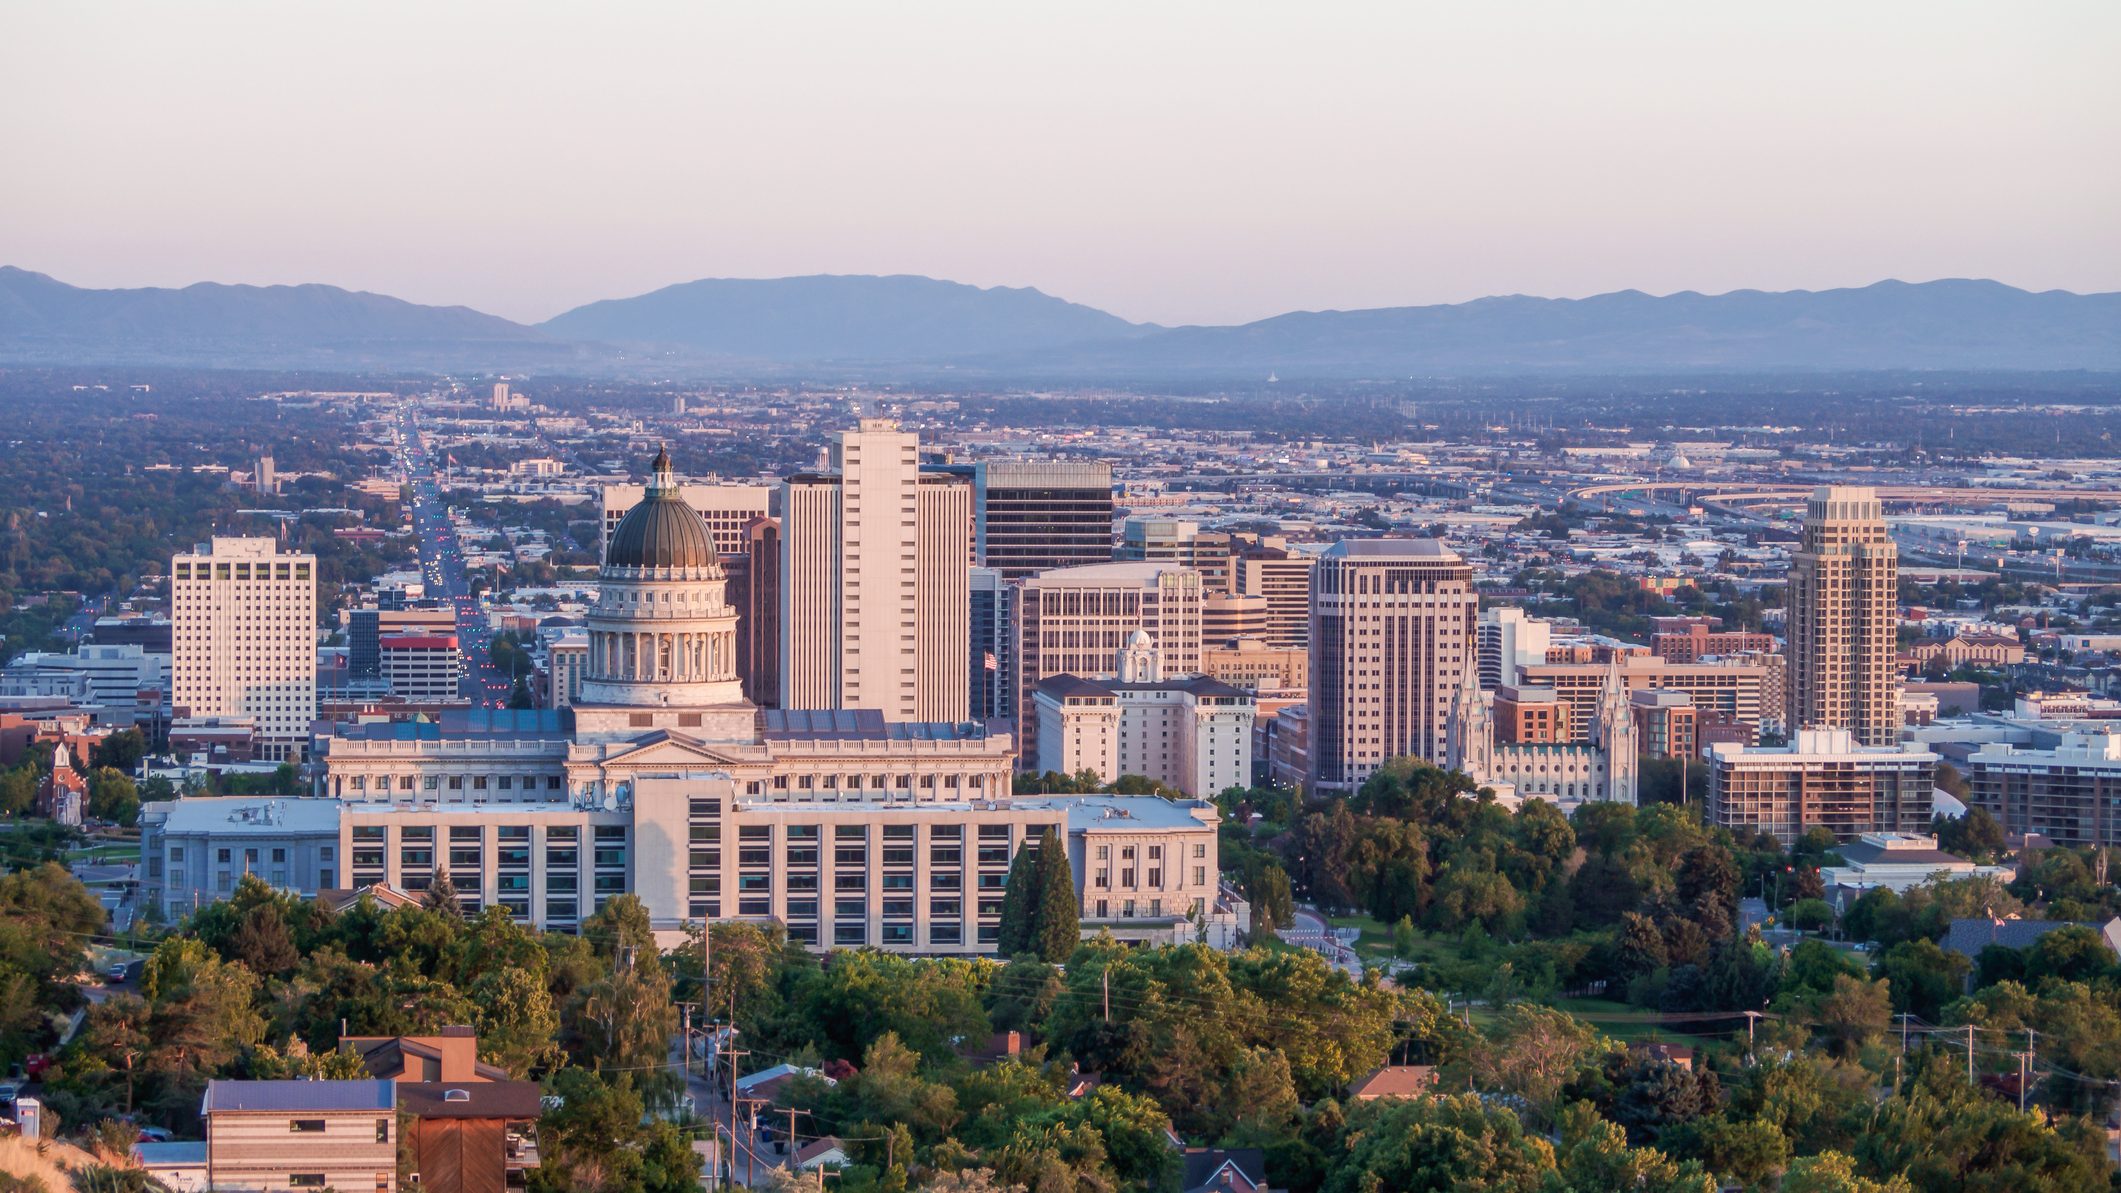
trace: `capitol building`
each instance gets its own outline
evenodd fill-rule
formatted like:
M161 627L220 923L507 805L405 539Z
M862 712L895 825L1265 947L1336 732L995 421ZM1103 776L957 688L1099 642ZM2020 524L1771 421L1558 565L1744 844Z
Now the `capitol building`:
M657 454L645 495L609 535L578 702L565 710L452 710L438 720L329 725L315 738L313 795L298 800L196 799L149 805L142 815L143 878L150 897L171 919L227 893L246 872L300 893L378 886L417 892L445 872L469 910L498 905L527 925L567 931L620 892L639 896L658 930L675 934L691 921L731 918L782 923L793 939L817 948L874 946L919 953L991 953L1011 858L1051 829L1070 851L1086 927L1144 941L1188 940L1215 911L1218 865L1213 805L1148 797L1012 797L1013 738L984 724L889 721L876 710L764 710L745 701L735 666L738 620L707 525L683 499L666 454Z

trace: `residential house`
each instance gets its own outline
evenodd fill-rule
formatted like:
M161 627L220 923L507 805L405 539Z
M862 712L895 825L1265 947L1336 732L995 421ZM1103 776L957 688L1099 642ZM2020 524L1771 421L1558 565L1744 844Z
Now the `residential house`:
M811 1141L798 1148L793 1155L793 1163L798 1171L808 1172L824 1169L835 1169L847 1166L851 1162L840 1139L829 1135Z
M206 1123L206 1185L215 1190L271 1191L331 1188L339 1193L390 1193L396 1187L398 1086L394 1082L374 1079L335 1081L299 1080L216 1080L209 1083L200 1112Z
M397 1085L400 1111L408 1117L406 1149L422 1193L494 1193L526 1187L529 1170L538 1166L536 1123L542 1111L541 1088L534 1082L511 1080L506 1070L477 1060L477 1039L472 1027L452 1025L431 1036L344 1037L340 1049L359 1055L372 1074Z
M1254 1148L1233 1149L1188 1147L1182 1151L1181 1190L1185 1193L1274 1193L1265 1182L1265 1162L1263 1150Z
M1437 1077L1435 1067L1427 1065L1385 1065L1351 1085L1348 1097L1352 1101L1365 1101L1389 1098L1411 1098L1425 1095L1434 1088Z

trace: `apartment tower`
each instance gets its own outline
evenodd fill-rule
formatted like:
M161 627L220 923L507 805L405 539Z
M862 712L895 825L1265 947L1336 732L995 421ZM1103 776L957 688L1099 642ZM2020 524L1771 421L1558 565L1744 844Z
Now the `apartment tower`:
M294 761L301 759L316 710L317 594L314 555L277 552L275 539L260 537L217 537L189 553L176 554L172 563L173 650L171 703L178 717L238 717L252 720L260 758Z
M1807 502L1799 550L1792 557L1788 583L1788 724L1791 731L1815 728L1847 728L1864 746L1889 746L1898 740L1900 721L1898 674L1895 667L1897 620L1897 550L1890 539L1876 493L1870 488L1831 486L1817 488Z
M1309 751L1313 791L1353 792L1389 758L1408 754L1434 760L1443 759L1450 704L1466 668L1477 666L1475 623L1477 601L1469 565L1440 542L1427 539L1369 539L1338 542L1322 555L1313 574L1310 638Z
M830 444L827 471L790 477L782 485L780 692L782 707L793 709L874 709L893 721L962 722L968 718L972 487L954 475L920 471L917 436L887 419L862 419L857 430L838 433Z

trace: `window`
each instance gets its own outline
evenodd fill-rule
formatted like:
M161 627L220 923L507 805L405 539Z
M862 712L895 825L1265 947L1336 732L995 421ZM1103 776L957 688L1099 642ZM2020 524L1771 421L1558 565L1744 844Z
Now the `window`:
M375 1119L376 1130L376 1143L390 1143L390 1128L391 1120L384 1118Z
M326 1184L325 1173L291 1173L288 1179L289 1187L294 1188L324 1188Z
M326 1129L326 1119L295 1119L290 1121L290 1133L323 1133Z

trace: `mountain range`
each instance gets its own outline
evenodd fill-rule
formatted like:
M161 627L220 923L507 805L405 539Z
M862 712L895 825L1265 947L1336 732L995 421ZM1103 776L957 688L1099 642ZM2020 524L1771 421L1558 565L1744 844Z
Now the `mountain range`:
M85 290L15 267L0 267L0 362L300 368L352 371L547 371L589 375L738 376L812 371L835 375L1083 380L1375 378L1465 375L1816 370L2121 370L2121 293L2031 292L1986 280L1888 281L1860 288L1814 291L1648 294L1630 290L1574 300L1508 296L1447 305L1292 313L1241 325L1166 327L1137 323L1030 289L981 288L916 276L820 276L774 279L707 279L580 307L533 326L459 307L436 307L324 285L262 287L203 283L179 289Z

